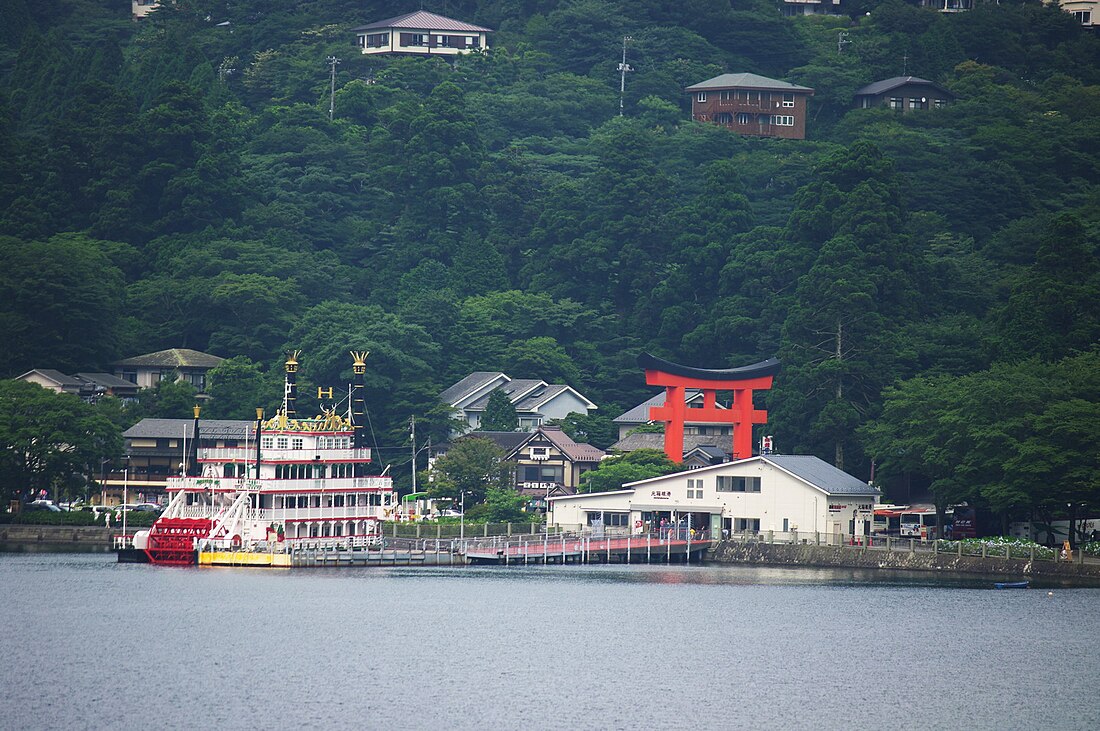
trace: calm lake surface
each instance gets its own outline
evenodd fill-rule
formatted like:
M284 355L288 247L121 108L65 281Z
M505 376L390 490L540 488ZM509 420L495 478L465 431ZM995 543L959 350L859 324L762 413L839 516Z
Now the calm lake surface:
M988 580L946 580L922 574L741 567L589 566L279 570L259 569L178 569L118 564L105 554L0 554L0 649L0 729L196 728L575 729L882 729L887 728L1100 729L1100 589L993 590Z

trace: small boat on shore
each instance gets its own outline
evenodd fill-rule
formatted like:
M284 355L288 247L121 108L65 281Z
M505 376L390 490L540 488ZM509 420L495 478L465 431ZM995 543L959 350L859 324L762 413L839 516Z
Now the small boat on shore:
M995 582L993 586L997 589L1024 589L1029 588L1030 581L1026 580L1025 581L1009 582Z

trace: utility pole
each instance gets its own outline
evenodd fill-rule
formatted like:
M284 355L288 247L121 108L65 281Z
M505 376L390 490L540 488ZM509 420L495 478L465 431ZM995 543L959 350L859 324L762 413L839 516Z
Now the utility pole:
M843 54L843 47L851 43L848 39L849 35L849 31L842 31L844 30L838 32L838 39L837 44L838 54Z
M907 50L903 56L903 72L902 76L908 76L907 67L908 57Z
M416 493L417 489L416 474L416 460L417 456L415 428L415 416L410 416L412 446L412 493Z
M330 66L330 106L329 113L330 121L332 121L334 116L334 103L335 81L336 66L340 63L340 59L334 56L329 56L326 61Z
M618 66L620 73L620 102L619 117L623 116L624 110L625 77L627 73L633 71L632 67L626 63L627 43L633 41L633 38L629 36L623 36L622 60Z

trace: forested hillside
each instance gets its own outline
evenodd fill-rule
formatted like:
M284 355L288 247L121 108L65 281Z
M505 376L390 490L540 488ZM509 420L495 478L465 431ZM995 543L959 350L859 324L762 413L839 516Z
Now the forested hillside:
M876 459L880 477L930 482L939 495L983 501L1007 512L1099 498L1100 336L1100 41L1066 14L1035 2L984 4L972 12L944 15L895 0L844 0L845 16L784 18L770 0L350 2L346 0L179 0L135 24L126 2L0 0L0 330L0 376L37 367L92 371L122 357L169 347L195 348L231 358L210 415L248 416L256 392L275 405L283 350L303 349L302 382L343 383L350 371L349 349L368 349L368 408L388 444L402 444L409 415L425 419L440 440L448 428L435 396L474 369L572 383L610 418L649 395L634 359L640 351L702 367L729 367L778 355L785 365L766 401L779 450L815 453L866 479ZM748 138L690 120L686 86L725 72L755 72L814 88L806 142ZM363 56L351 28L420 8L494 28L490 50L455 60ZM902 115L886 109L853 109L852 93L867 83L905 73L937 81L959 97L951 107ZM630 35L624 116L619 117L619 58ZM333 119L329 119L329 55L337 57Z

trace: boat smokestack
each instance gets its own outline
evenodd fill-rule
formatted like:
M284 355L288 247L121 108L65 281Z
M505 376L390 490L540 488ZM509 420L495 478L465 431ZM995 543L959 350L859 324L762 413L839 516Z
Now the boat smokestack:
M365 396L365 360L369 351L351 351L350 353L353 358L353 376L351 392L351 418L353 429L352 447L356 449L367 447Z
M193 408L194 419L193 424L193 433L188 456L186 470L186 475L192 477L196 477L201 475L201 467L198 460L198 449L200 438L200 407L196 404Z
M301 350L295 350L288 353L285 365L284 408L284 414L287 419L296 419L297 380L297 374L299 365L297 358L300 356Z

